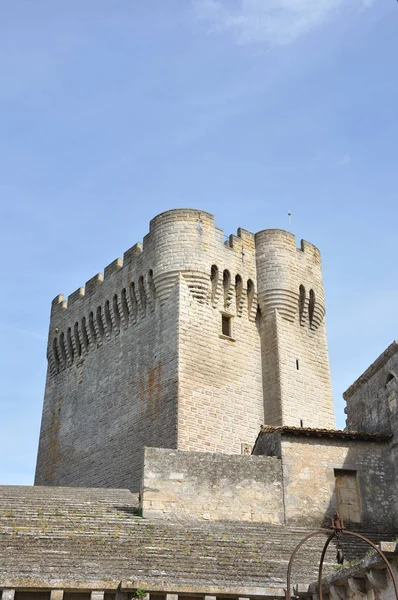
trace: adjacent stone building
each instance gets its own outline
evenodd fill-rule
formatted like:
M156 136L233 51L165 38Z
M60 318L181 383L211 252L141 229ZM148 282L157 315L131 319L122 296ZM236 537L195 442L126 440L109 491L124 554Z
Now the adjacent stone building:
M226 239L207 212L179 209L155 216L143 244L137 244L67 298L58 295L52 304L47 354L48 366L35 486L0 486L0 600L274 600L285 597L287 563L296 545L310 530L328 526L336 508L349 528L365 535L386 552L393 570L397 571L397 402L398 344L394 342L346 392L347 429L335 430L325 323L325 306L319 250L305 241L297 248L293 234L271 228L254 234L241 229ZM343 536L339 552L344 554L343 566L337 564L334 544L326 552L323 591L326 600L394 600L393 588L380 559L357 539L349 541ZM317 568L324 539L313 538L298 553L293 573L295 599L318 600Z

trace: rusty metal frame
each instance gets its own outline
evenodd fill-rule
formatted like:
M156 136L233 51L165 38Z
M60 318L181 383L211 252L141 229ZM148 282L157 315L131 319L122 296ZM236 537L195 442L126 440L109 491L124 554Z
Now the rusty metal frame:
M305 542L313 537L321 535L328 535L327 539L323 547L320 560L318 572L318 586L319 600L323 600L322 579L324 561L327 549L333 539L339 540L341 535L349 535L360 539L372 547L378 554L384 562L390 575L394 588L396 600L398 600L398 584L394 573L385 555L376 545L363 535L346 529L337 512L332 519L332 527L328 529L324 528L314 531L305 536L296 546L293 551L289 561L287 573L287 589L285 589L285 600L291 600L291 573L294 559L298 551Z

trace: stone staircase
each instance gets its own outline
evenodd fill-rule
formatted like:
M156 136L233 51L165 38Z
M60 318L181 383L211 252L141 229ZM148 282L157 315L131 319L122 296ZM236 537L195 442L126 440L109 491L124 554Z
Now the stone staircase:
M144 519L139 516L138 497L127 490L43 487L3 486L0 490L0 588L20 588L27 587L83 589L116 589L121 581L141 580L161 583L164 589L172 590L181 585L191 585L196 591L210 584L219 586L282 589L286 584L286 572L289 559L294 547L308 531L304 529L242 522L170 523L165 521ZM321 549L325 538L321 537L305 545L297 556L293 572L293 583L306 584L315 580ZM368 549L354 540L345 550L348 559L365 554ZM325 573L332 572L335 564L335 548L331 547L326 558ZM370 534L373 540L386 539L392 536L375 536Z

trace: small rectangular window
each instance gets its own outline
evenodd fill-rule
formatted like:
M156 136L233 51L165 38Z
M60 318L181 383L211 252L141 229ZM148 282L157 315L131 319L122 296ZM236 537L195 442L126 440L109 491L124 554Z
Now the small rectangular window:
M232 330L231 325L231 317L229 317L226 315L222 315L222 334L226 336L231 337Z

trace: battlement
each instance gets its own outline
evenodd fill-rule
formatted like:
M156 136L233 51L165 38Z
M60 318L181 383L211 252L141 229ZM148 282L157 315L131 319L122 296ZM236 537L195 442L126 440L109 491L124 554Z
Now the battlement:
M255 235L255 240L257 245L270 244L276 248L279 247L291 252L293 254L295 253L300 260L305 253L305 258L308 262L312 260L316 265L321 265L321 257L319 249L311 243L301 239L300 243L300 247L297 247L296 236L290 232L280 229L267 229L259 231Z
M301 325L309 320L311 329L317 329L323 320L325 313L325 304L320 253L317 247L310 243L302 240L299 249L296 245L296 238L292 233L278 229L266 229L255 234L259 303L264 316L271 314L276 308L284 319L293 322L297 317Z
M80 287L68 296L67 302L62 294L57 295L52 303L52 313L63 311L84 297L86 299L96 294L103 285L116 274L120 274L122 279L126 272L137 271L143 271L143 264L153 264L153 273L154 279L159 270L159 265L156 261L160 254L172 253L182 248L185 261L180 261L179 270L188 270L193 257L189 257L190 241L197 240L206 233L211 233L214 238L212 248L206 246L199 249L204 253L210 253L219 246L220 250L225 247L239 253L245 252L254 253L254 234L239 227L236 235L225 236L223 230L214 226L214 216L206 212L195 209L173 209L159 214L150 221L150 231L144 238L143 245L139 242L124 252L123 258L117 258L106 266L103 273L98 273L86 282L85 287ZM196 254L198 249L193 247L192 255Z
M215 308L221 300L225 311L241 318L245 307L250 320L254 321L259 303L264 316L276 310L289 321L293 322L298 311L300 323L305 323L309 315L311 328L316 329L322 321L325 313L320 254L315 246L303 240L300 248L296 248L296 238L292 233L278 229L266 229L254 234L239 227L236 235L224 236L223 230L215 227L213 214L193 209L176 209L162 213L151 220L149 233L145 236L143 244L137 243L124 253L123 259L117 258L104 268L104 273L98 273L65 299L59 294L52 302L48 352L50 371L54 375L73 363L77 358L108 341L131 323L135 324L155 310L155 305L163 306L180 277L187 285L192 295L198 302L209 303Z
M145 236L143 245L138 243L124 253L123 259L117 258L104 268L104 273L97 274L68 296L67 302L60 294L52 302L48 350L50 374L55 375L73 364L82 356L118 335L131 324L137 324L148 314L153 313L156 305L163 307L180 278L187 286L193 298L200 303L210 303L215 309L220 303L226 311L241 318L245 307L250 320L255 321L257 306L254 235L243 229L225 239L223 231L214 226L214 217L208 213L190 209L177 209L162 213L150 221L150 232Z
M227 237L215 224L213 214L193 209L177 209L162 213L153 219L142 243L137 243L68 296L58 295L52 302L47 354L48 372L36 480L37 484L94 485L138 488L142 470L142 455L144 446L237 453L254 442L260 424L321 426L334 424L324 319L325 314L320 255L316 247L303 240L297 249L295 236L287 231L270 228L254 234L242 228Z

